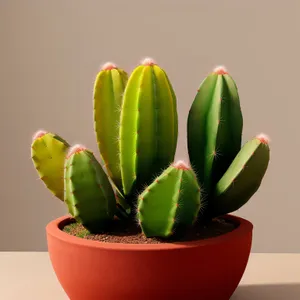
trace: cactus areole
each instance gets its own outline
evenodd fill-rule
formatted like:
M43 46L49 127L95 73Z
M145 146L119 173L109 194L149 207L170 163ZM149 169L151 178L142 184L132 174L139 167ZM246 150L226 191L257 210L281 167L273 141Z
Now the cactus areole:
M264 133L256 134L242 145L243 117L237 85L230 73L224 66L218 66L202 81L191 104L187 120L187 152L189 161L175 159L178 137L178 118L176 93L165 70L153 58L145 58L129 74L113 62L104 63L96 75L93 90L93 122L100 163L92 150L81 144L71 144L57 134L46 130L39 130L33 135L31 147L32 161L39 177L51 194L65 204L69 215L50 222L47 228L48 249L54 269L65 291L71 300L94 299L154 299L159 298L178 299L184 296L192 300L196 292L205 300L228 300L239 283L247 263L252 244L252 223L231 214L246 204L259 189L268 168L270 157L270 138Z

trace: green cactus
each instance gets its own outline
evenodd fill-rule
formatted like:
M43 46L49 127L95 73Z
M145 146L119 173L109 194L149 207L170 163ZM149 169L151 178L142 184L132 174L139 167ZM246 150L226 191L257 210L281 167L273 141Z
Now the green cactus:
M86 228L91 232L97 232L107 226L114 216L116 209L116 202L113 190L109 181L101 166L93 155L93 153L83 146L79 145L75 145L70 150L65 162L65 201L69 209L70 214Z
M172 235L176 229L191 226L197 218L201 205L201 197L200 188L197 182L196 176L192 169L187 166L184 162L179 161L165 170L154 182L145 189L138 199L138 210L137 217L144 234L148 237L168 237Z
M246 143L242 148L226 172L217 184L215 190L214 199L212 202L212 214L216 216L226 214L235 211L241 207L250 199L260 186L268 166L270 157L269 140L267 136L263 134L261 134Z
M106 63L102 68L102 69L97 75L94 86L94 127L96 134L97 141L102 160L104 161L107 172L112 181L121 192L122 190L122 186L121 173L119 159L119 125L123 94L126 84L128 75L124 70L120 69L114 64L110 63Z
M144 184L148 184L151 180L171 163L173 162L177 143L178 127L176 98L171 85L165 72L150 59L145 59L142 64L135 69L129 78L124 92L120 123L120 164L123 190L126 197L130 195L134 189L138 189Z
M69 144L59 136L55 134L41 130L39 130L34 134L32 143L31 148L31 155L33 163L41 179L49 190L60 200L64 201L64 162L66 153L69 148Z
M187 126L188 151L191 167L180 161L174 162L178 136L178 122L176 97L166 72L151 59L146 59L134 69L129 78L126 72L111 63L105 64L97 75L94 85L93 101L94 105L94 126L100 154L107 171L107 175L91 151L81 145L75 145L70 150L70 145L57 135L42 131L36 132L32 144L32 161L41 178L50 191L66 204L71 215L88 230L95 233L103 230L114 220L114 216L132 222L138 221L145 236L167 238L192 226L197 218L205 223L213 218L235 211L247 203L260 186L269 164L270 154L268 138L262 134L257 136L241 147L243 120L236 83L224 68L219 67L202 82L189 112Z
M188 119L188 150L191 164L195 170L200 184L208 196L211 195L215 185L223 175L241 148L241 140L243 124L243 120L240 105L238 91L234 81L224 68L219 67L202 82L189 112Z

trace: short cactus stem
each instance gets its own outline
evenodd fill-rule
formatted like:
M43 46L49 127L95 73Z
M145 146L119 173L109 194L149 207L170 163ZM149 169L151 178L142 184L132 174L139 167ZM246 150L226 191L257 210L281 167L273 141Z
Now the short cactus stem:
M65 201L68 207L69 211L75 219L91 232L96 232L106 227L107 225L112 219L116 211L116 201L114 192L108 179L100 164L98 162L91 151L82 145L75 145L70 150L66 159L66 165L64 177L69 179L65 181ZM84 174L84 179L82 178L82 174Z
M38 130L33 136L32 140L31 151L31 155L33 163L38 174L40 178L51 192L55 196L64 202L64 183L63 179L64 167L64 162L66 154L70 146L67 142L57 135L53 133L42 130Z
M144 191L139 198L137 216L142 229L146 236L167 237L171 236L177 228L185 228L193 225L196 218L201 207L201 196L198 192L200 188L195 177L193 170L183 161L177 161L168 168L147 188Z
M245 205L252 196L259 188L268 166L270 158L269 140L270 141L268 136L264 134L260 134L248 142L243 146L226 172L216 185L215 194L212 204L213 209L212 211L215 216L222 214L230 213Z

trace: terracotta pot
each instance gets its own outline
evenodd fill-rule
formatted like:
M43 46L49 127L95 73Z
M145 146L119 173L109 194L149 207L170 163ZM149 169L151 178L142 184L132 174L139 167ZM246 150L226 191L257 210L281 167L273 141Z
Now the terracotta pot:
M61 217L49 223L46 228L49 254L56 274L64 290L71 300L119 300L128 299L132 300L143 299L193 299L216 300L228 300L238 286L247 264L252 244L252 224L244 219L229 215L225 217L238 223L240 225L233 231L221 236L198 241L169 244L130 244L104 243L71 236L60 229L72 220L68 217Z

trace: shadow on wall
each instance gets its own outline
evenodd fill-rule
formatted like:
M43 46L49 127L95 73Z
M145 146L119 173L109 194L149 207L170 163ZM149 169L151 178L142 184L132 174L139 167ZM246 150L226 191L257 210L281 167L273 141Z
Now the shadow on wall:
M300 300L300 284L275 284L273 285L248 285L238 287L238 288L234 294L231 298L231 300Z

